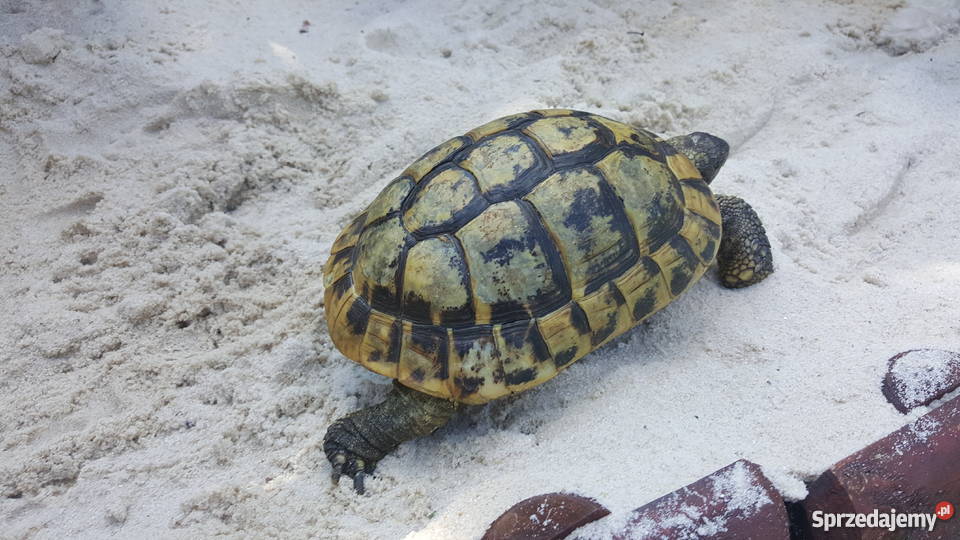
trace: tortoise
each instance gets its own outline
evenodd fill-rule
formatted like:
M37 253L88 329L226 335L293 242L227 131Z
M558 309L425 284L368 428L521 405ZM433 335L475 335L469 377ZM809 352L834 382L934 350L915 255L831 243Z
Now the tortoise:
M432 433L464 405L480 404L529 389L551 379L580 358L645 320L690 288L716 260L721 284L734 289L758 283L773 271L772 256L765 230L754 210L740 198L713 194L708 186L726 160L730 148L724 140L703 132L667 139L598 115L567 109L529 111L499 118L434 147L402 172L336 238L324 270L326 320L333 343L347 357L373 372L396 379L385 401L335 420L324 436L323 451L332 465L335 485L343 474L352 478L356 492L364 492L364 476L372 473L378 461L406 440Z

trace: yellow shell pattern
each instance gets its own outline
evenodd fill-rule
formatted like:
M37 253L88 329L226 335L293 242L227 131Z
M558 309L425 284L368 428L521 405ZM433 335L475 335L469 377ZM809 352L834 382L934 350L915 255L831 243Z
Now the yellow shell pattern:
M365 367L428 394L474 405L540 385L580 358L659 311L701 277L717 255L722 223L715 198L693 165L655 135L603 117L577 111L553 109L528 112L500 118L437 146L406 169L337 237L324 270L326 315L332 340L345 355Z

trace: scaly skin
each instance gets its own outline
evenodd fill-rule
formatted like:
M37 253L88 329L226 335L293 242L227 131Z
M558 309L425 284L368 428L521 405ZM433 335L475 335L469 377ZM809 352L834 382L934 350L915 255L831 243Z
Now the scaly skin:
M704 180L708 185L713 180L719 170L725 162L729 152L729 145L724 140L709 134L701 132L695 132L690 134L669 139L665 142L689 159L698 170Z
M719 204L722 221L722 236L717 258L721 283L728 288L741 288L760 282L774 271L771 248L763 226L756 212L743 200L737 197L721 195L714 196Z
M337 420L328 429L323 440L323 450L333 467L332 479L336 484L344 474L353 479L355 490L360 494L364 493L364 476L373 472L378 461L398 447L404 441L430 434L447 422L459 407L456 403L417 392L396 382L384 402L351 413Z

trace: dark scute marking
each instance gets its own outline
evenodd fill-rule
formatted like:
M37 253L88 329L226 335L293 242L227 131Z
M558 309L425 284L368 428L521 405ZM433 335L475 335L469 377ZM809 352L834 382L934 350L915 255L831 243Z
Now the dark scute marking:
M499 383L503 382L505 376L504 372L502 368L503 367L498 364L493 371L492 376L492 381L495 383Z
M334 296L336 300L340 299L349 291L353 284L351 273L347 273L335 282L332 286Z
M704 226L710 236L717 238L721 237L721 230L720 225L704 218L700 221Z
M358 294L369 302L372 295L371 295L368 283L363 283L362 288L358 293Z
M360 336L365 334L368 323L371 310L368 304L362 298L357 298L350 307L347 313L347 326L353 335Z
M498 301L490 305L491 313L491 320L495 323L514 321L521 319L527 319L531 318L531 314L524 304L515 300Z
M638 145L622 143L616 148L623 153L625 157L630 158L640 156L645 156L661 163L666 163L665 157L662 153L662 148L660 154L653 153ZM658 145L657 148L661 148Z
M552 280L557 290L547 292L542 295L534 308L534 316L539 316L553 311L572 299L572 291L569 279L562 258L539 213L532 204L524 199L517 199L517 203L524 215L528 223L527 229L542 251L551 270Z
M503 325L501 329L501 335L507 345L514 348L520 349L529 343L534 361L542 362L551 358L549 349L539 330L539 328L535 322L531 321L520 321L513 323Z
M371 363L376 363L381 361L382 357L381 351L379 350L373 350L370 354L367 360Z
M682 212L676 211L666 202L664 193L656 193L648 203L645 210L646 214L650 216L652 226L649 231L649 238L651 241L648 246L648 250L651 252L655 251L661 247L677 233L681 224ZM670 215L674 213L677 215Z
M339 251L332 255L332 264L336 265L343 261L352 257L354 250L355 246L349 246Z
M368 224L368 228L373 228L396 217L400 216L402 221L399 210L394 210L372 221Z
M474 393L484 384L484 377L455 377L454 380L455 384L460 390L461 395L467 396Z
M589 113L578 112L569 116L585 117L588 125L595 130L598 136L598 140L576 151L552 157L551 164L554 169L570 168L582 165L593 164L599 161L614 148L615 137L610 130L598 122L594 121ZM562 133L569 135L570 128L559 128Z
M550 352L547 344L543 338L538 326L535 324L531 324L527 338L531 345L535 359L539 362L543 362L551 358Z
M716 242L711 237L707 242L699 256L704 262L709 263L711 259L709 258L714 256L716 252Z
M503 325L500 333L506 344L514 348L518 349L522 348L527 337L528 330L530 326L530 321L518 321L516 322Z
M359 234L364 227L366 220L367 216L367 212L363 212L352 220L349 226L349 232L354 235Z
M720 226L703 218L700 222L704 229L703 234L707 237L707 241L699 254L700 259L706 263L709 264L716 251L716 241L721 235L721 231Z
M610 292L614 299L618 307L626 304L626 300L619 289L615 284L611 282L610 285Z
M470 270L463 246L459 238L454 235L445 235L444 237L452 243L456 251L457 257L455 268L462 276L462 282L467 293L468 299L467 303L472 314L473 294L471 285ZM453 261L451 261L451 266L454 266Z
M425 374L422 368L418 368L410 373L410 377L416 381L422 383L425 377Z
M633 316L635 321L639 321L653 312L656 302L656 288L651 288L646 291L646 293L638 299L633 308Z
M370 303L374 308L384 312L394 314L399 313L397 298L393 291L387 287L379 285L374 285L369 293L365 292L364 296L369 299Z
M472 303L469 303L462 307L454 309L445 309L440 312L440 324L446 327L454 327L472 324L475 319Z
M557 368L561 368L571 362L575 357L578 351L578 347L574 346L557 353L554 359L554 362Z
M505 266L509 264L516 252L521 251L531 250L535 247L536 242L532 235L528 234L522 239L510 238L503 238L491 248L480 254L485 263L495 262L498 266Z
M410 336L412 344L418 348L422 352L427 353L431 353L435 351L437 347L437 336L441 334L445 336L446 334L443 330L437 327L429 325L413 324Z
M677 236L670 241L670 245L680 254L684 262L674 267L670 286L672 295L678 295L688 286L693 276L693 272L698 264L698 260L692 249L683 237Z
M438 350L436 360L439 365L439 368L437 372L437 377L442 380L446 380L449 376L449 336L445 330L441 328L439 329Z
M397 318L392 324L389 338L390 342L388 350L388 355L386 361L390 363L398 363L402 345L401 343L402 329L401 321Z
M577 151L561 154L551 158L551 168L555 170L574 168L580 166L593 164L602 159L610 150L610 146L601 142L596 141Z
M607 216L611 215L610 208L605 208L602 204L597 192L590 188L580 188L573 193L573 201L570 205L566 213L563 223L566 227L572 228L578 232L583 232L590 228L591 218L596 215L603 216ZM582 245L586 239L587 245L581 247L585 249L589 249L589 237L581 237L579 240Z
M616 328L618 323L618 310L612 310L607 313L607 319L603 327L600 328L593 332L591 336L591 345L596 346L610 336Z
M600 188L600 199L597 204L602 204L608 211L602 215L612 215L612 229L618 233L624 240L623 245L619 246L620 254L616 260L604 262L599 260L589 266L589 273L593 276L586 285L584 294L589 294L597 290L610 280L620 276L628 269L636 264L640 255L639 244L634 230L627 216L623 202L606 180L602 179L599 184ZM602 171L591 167L591 171L599 177L604 179Z
M657 149L665 156L669 156L676 155L679 153L672 145L663 143L658 141L656 144Z
M505 374L505 381L507 385L517 385L526 383L536 378L537 374L537 368L526 368L511 372Z
M571 304L570 321L571 326L577 330L581 335L590 333L590 328L588 319L584 310L580 307L578 303L574 302Z
M437 377L444 380L448 376L449 362L449 357L448 336L445 329L431 325L427 325L413 324L411 331L411 343L426 356L432 359L437 372Z
M464 357L477 341L486 341L493 342L494 339L491 325L478 325L460 329L456 328L453 331L454 349L460 357Z
M655 146L658 151L663 155L659 160L666 164L666 157L670 155L682 154L676 150L673 146L663 141L655 141Z
M672 295L678 295L683 291L690 282L692 278L692 274L686 266L679 266L674 268L673 275L670 284Z
M432 322L431 315L431 303L418 294L408 290L404 297L403 308L403 314L404 318L415 322L426 323Z
M523 114L527 115L515 119L511 121L507 124L507 130L512 130L517 128L522 125L526 125L542 117L543 116L539 113L531 111Z
M695 180L681 181L683 185L696 190L711 199L715 198L714 197L713 193L705 182L699 179Z
M606 126L592 118L588 118L587 121L590 126L594 128L599 135L600 140L605 147L612 147L616 142L616 138L612 131Z
M642 265L646 274L652 276L656 276L661 270L658 264L652 258L648 256L644 256L636 263Z
M440 312L440 324L452 327L458 326L471 325L475 322L475 315L473 305L473 293L471 284L469 268L462 244L457 236L449 235L442 235L442 237L451 242L456 251L456 256L447 261L451 272L457 272L461 277L461 284L467 294L467 302L461 307L450 309L445 309Z
M411 247L418 242L416 238L408 234L405 239L404 245L397 259L397 265L395 277L396 291L396 295L391 298L392 303L388 304L384 304L382 311L389 313L399 313L402 317L403 313L402 298L403 298L405 266L408 254ZM377 304L370 303L376 308Z

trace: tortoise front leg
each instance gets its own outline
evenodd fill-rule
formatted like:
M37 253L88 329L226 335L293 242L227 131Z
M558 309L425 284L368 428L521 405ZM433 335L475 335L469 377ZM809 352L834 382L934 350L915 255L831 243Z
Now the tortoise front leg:
M728 288L741 288L760 282L773 272L772 252L765 230L756 212L742 199L733 196L715 195L719 205L722 219L722 236L717 258L721 283Z
M364 493L364 475L372 473L378 461L398 447L404 441L430 434L447 422L458 408L456 403L415 391L396 382L384 402L351 413L337 420L328 428L323 441L323 451L333 467L332 478L335 484L339 482L340 476L344 474L353 479L355 490L360 494Z

